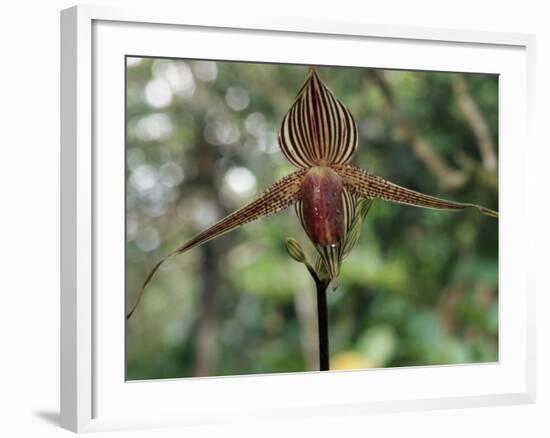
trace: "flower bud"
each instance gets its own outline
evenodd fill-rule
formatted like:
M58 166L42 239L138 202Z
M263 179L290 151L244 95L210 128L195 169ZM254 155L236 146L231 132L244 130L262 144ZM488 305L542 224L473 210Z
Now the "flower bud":
M296 261L301 263L305 263L306 261L305 255L301 246L295 239L291 238L287 238L285 242L287 251L291 258L292 258Z

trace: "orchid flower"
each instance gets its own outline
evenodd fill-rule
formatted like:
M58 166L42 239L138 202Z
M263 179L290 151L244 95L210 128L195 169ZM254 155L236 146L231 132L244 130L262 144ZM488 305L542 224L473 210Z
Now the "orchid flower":
M397 185L356 166L350 164L358 145L358 131L353 116L343 103L339 101L319 77L312 67L304 84L299 91L290 109L283 118L278 137L280 148L286 158L297 170L271 185L255 200L234 212L192 238L167 255L156 264L146 278L135 303L127 317L131 316L138 304L146 288L161 265L168 258L185 252L247 223L278 212L292 205L307 235L317 250L323 268L335 288L337 284L342 260L350 252L358 237L358 228L365 213L356 214L362 208L367 210L371 203L360 200L382 200L419 207L444 210L461 210L474 207L488 216L499 217L497 212L479 205L449 201L417 192Z

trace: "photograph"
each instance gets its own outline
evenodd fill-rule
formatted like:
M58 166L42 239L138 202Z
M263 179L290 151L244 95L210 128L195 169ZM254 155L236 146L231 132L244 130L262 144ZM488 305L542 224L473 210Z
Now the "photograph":
M125 369L127 381L221 376L355 370L499 362L499 240L498 203L499 76L495 74L382 69L362 67L263 63L202 59L125 56L125 316Z

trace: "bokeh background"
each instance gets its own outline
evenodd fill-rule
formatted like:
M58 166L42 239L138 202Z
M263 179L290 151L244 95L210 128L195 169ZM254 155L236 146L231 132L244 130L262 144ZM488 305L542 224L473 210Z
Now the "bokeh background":
M127 57L127 195L126 296L129 309L149 271L158 260L198 232L244 204L269 185L293 170L278 149L276 135L281 120L306 77L307 67L301 66ZM410 366L498 361L498 222L475 211L441 212L376 201L368 214L357 246L343 264L339 288L328 293L331 369ZM310 371L318 369L316 302L314 286L305 268L286 255L285 237L296 237L311 257L314 253L291 208L274 216L250 224L166 262L148 288L138 309L127 323L127 376L128 380L217 375ZM360 68L318 67L321 78L350 109L359 127L360 141L354 163L396 183L430 194L498 209L498 78L492 75L380 70Z

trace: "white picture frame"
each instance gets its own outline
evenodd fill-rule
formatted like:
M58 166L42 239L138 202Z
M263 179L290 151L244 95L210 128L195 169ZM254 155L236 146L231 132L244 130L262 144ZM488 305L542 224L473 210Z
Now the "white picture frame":
M534 36L528 35L375 25L360 23L315 22L249 17L227 21L222 17L155 10L131 10L103 7L77 6L61 12L61 103L62 107L61 208L62 253L61 268L61 426L76 432L230 422L251 419L287 418L526 403L534 402L534 289L528 260L517 255L532 251L536 237L535 214L525 206L535 205L534 144L531 124L534 106ZM407 368L329 373L306 373L137 382L124 382L124 330L123 245L110 245L114 241L124 242L124 143L124 55L177 57L362 66L411 69L495 73L500 75L499 154L499 363Z

